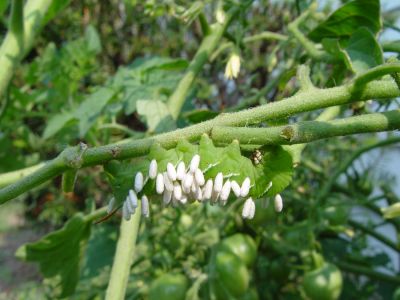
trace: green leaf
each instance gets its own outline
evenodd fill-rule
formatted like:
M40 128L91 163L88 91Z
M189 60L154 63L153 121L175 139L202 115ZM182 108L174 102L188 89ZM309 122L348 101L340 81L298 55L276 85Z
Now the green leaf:
M94 226L89 240L85 254L84 260L82 265L82 269L81 276L82 280L97 277L102 274L100 272L107 270L112 263L114 256L116 246L117 236L117 232L115 226L109 223L104 223L100 226Z
M359 27L366 27L375 35L382 29L382 23L380 17L380 4L379 0L355 0L347 3L338 9L308 34L309 38L317 42L321 41L324 38L331 38L348 39Z
M87 44L88 50L96 54L100 53L102 49L101 41L97 30L93 25L90 25L86 28L85 33L85 37Z
M42 26L43 26L51 20L59 13L68 6L71 1L72 0L59 0L55 1L51 1L51 3L44 17L42 22Z
M379 65L383 63L383 54L382 50L380 46L377 42L373 34L365 27L361 27L349 38L348 44L345 50L350 60L348 63L350 64L352 70L356 73L361 73L371 68Z
M267 195L274 195L281 192L288 186L292 179L293 173L293 162L291 154L285 150L280 146L272 146L270 147L266 147L262 150L266 151L263 153L265 163L264 164L264 173L267 179L273 183L273 184Z
M18 249L16 253L17 257L26 261L38 263L41 271L46 280L46 284L50 285L55 297L63 298L73 294L79 279L81 259L86 247L87 241L90 235L91 222L86 220L82 214L78 213L71 218L62 228L45 236L37 242L25 244Z
M102 87L95 92L88 96L81 104L75 112L75 116L79 121L79 133L82 138L86 133L93 125L101 114L104 108L108 103L112 99L116 93L117 90L106 87Z
M70 121L75 120L79 120L79 133L80 137L84 136L97 120L97 119L101 114L105 106L112 100L116 93L116 90L106 87L102 87L95 92L88 96L81 104L73 113L66 112L56 115L52 118L50 120L44 131L43 136L46 139L54 135L66 126Z
M188 165L193 157L194 155L198 153L198 146L196 146L188 142L187 140L183 139L179 141L175 149L180 160L184 161L186 165Z
M215 147L212 141L207 134L203 134L200 140L199 147L199 154L201 158L200 163L200 168L204 171L206 171L213 167L217 166L221 161L221 158L222 148L219 148Z
M198 146L191 144L185 139L180 140L175 148L167 150L163 148L160 144L157 143L153 144L148 155L148 160L150 161L154 158L157 162L159 171L166 169L168 162L170 162L175 165L177 165L179 161L184 161L187 167L190 162L193 156L198 153Z
M161 101L157 100L141 100L136 102L138 114L145 117L148 128L149 131L159 133L163 132L170 131L176 128L176 124L171 115L166 104Z
M181 71L186 68L188 64L186 60L157 57L153 57L149 58L141 58L137 59L129 66L120 68L112 81L112 85L123 90L121 101L123 103L125 114L130 114L136 111L136 104L138 100L159 100L168 97L168 95L172 93L182 76Z
M293 160L291 154L285 150L280 146L266 146L261 149L263 156L263 163L257 166L257 173L255 185L251 190L250 193L254 198L260 198L266 193L267 196L272 196L278 194L288 186L292 179L293 173ZM272 187L265 193L270 181L272 183Z
M157 161L159 171L164 170L166 170L167 163L170 162L174 164L178 163L179 157L177 153L174 149L170 150L167 150L163 148L160 144L156 143L151 146L148 156L148 158L150 161L154 159Z
M339 39L335 38L326 38L322 39L321 43L323 47L326 51L334 56L339 60L342 60L345 64L346 62L347 65L350 60L347 53L341 47Z
M219 162L216 166L209 169L205 174L206 178L214 178L220 171L227 177L237 180L240 184L246 177L250 177L252 185L254 182L254 178L253 165L249 159L241 155L239 144L236 140L226 147L222 148L219 158ZM212 155L212 153L209 154Z
M57 133L70 122L74 120L76 120L75 119L74 115L69 112L64 112L53 116L49 121L43 133L43 139L47 139L53 136Z

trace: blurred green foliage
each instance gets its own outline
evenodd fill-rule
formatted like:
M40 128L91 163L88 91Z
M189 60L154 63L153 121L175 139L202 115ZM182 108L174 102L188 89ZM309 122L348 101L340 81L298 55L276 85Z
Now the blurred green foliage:
M8 104L0 118L0 173L29 166L51 158L67 146L82 141L95 146L172 130L203 121L223 113L279 100L298 91L298 85L292 78L298 65L306 63L312 67L312 81L317 86L329 87L348 81L353 74L383 63L383 51L377 35L386 28L382 22L379 1L351 1L334 12L329 1L318 16L307 18L301 28L306 35L338 60L335 64L313 60L293 38L284 41L262 40L244 44L243 39L266 30L288 35L287 25L309 6L311 1L255 1L231 23L223 41L232 43L241 56L242 68L239 76L234 82L223 79L223 71L232 47L228 47L202 70L186 100L183 112L177 121L170 119L166 107L166 101L177 85L203 37L200 15L211 23L218 1L116 1L54 1L41 36L37 38L36 45L18 69L6 95ZM272 161L260 170L253 166L248 158L241 156L238 145L203 150L201 142L198 150L212 160L222 156L226 170L247 167L272 176L264 178L265 182L274 181L272 196L293 180L283 193L284 213L275 213L270 197L258 198L255 219L243 221L240 216L242 202L235 200L226 207L192 204L185 208L165 208L157 201L152 201L152 218L141 223L137 249L129 280L127 299L142 299L154 294L153 288L161 277L177 273L182 275L187 299L298 299L308 294L302 287L303 276L316 268L312 255L316 250L328 262L338 265L343 275L342 299L389 299L400 282L399 270L387 252L369 242L371 233L349 222L360 213L367 219L366 228L373 232L381 224L390 224L398 236L400 225L398 219L384 220L379 206L399 202L393 191L395 181L378 173L374 165L348 166L332 185L327 197L319 197L322 188L359 146L379 143L379 136L362 136L315 143L305 150L300 164L293 169L290 155L279 147L270 149L265 159ZM16 254L26 260L39 263L44 278L42 290L36 284L26 290L8 292L16 299L36 298L36 293L52 298L66 296L72 299L102 299L106 289L118 234L118 217L91 227L80 213L105 205L116 185L123 186L144 163L140 160L123 162L117 166L95 167L80 171L74 194L61 194L59 180L52 181L42 190L33 190L23 197L26 216L38 226L48 223L56 230L38 241L22 246ZM239 233L253 239L257 253L254 264L243 262L238 255L220 248L226 238ZM379 111L385 105L399 106L394 99L388 103L364 104L343 109L342 115ZM7 1L0 1L1 31L6 31ZM299 120L315 119L316 112L299 115ZM170 161L183 154L174 149L169 151ZM150 160L164 150L156 149L149 154ZM224 1L225 6L237 5L236 1ZM390 12L394 21L398 16L398 11ZM235 161L239 157L247 162L242 164ZM252 152L241 151L250 158ZM278 124L289 120L273 120Z

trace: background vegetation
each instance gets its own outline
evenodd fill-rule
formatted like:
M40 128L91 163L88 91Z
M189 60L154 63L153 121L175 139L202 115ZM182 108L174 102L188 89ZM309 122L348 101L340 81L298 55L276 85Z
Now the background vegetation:
M400 41L391 39L391 33L398 32L399 7L385 8L376 0L334 1L192 1L120 0L104 1L84 0L36 1L37 21L30 40L20 41L22 1L0 1L0 29L3 41L0 59L9 59L7 48L13 56L9 70L0 64L0 151L0 221L0 299L101 299L105 298L118 238L124 235L119 211L105 222L93 225L106 212L103 208L118 188L102 167L110 158L89 163L86 155L74 188L63 186L61 176L49 176L11 196L10 188L21 177L31 174L65 149L84 142L89 148L128 141L126 159L116 171L123 180L131 180L141 155L134 141L213 119L216 125L245 126L243 114L231 116L224 114L254 107L260 108L256 113L272 114L266 119L250 120L263 129L314 120L327 121L334 118L347 118L335 134L319 124L309 123L311 132L289 142L262 130L257 145L249 145L256 132L213 126L208 131L217 146L224 147L234 138L240 139L242 155L251 157L254 149L267 144L301 144L284 148L294 155L287 170L278 166L274 172L288 178L279 190L284 200L283 213L275 213L271 195L257 198L255 219L246 221L241 218L242 202L232 198L226 207L193 204L178 208L162 206L159 201L152 201L150 218L140 220L135 247L126 253L128 273L126 299L161 299L164 285L175 289L171 299L337 299L392 299L400 282L398 233L400 226L395 204L399 201L398 178L380 164L385 156L398 168L399 134L390 130L399 129L400 68L396 58L400 52ZM240 55L241 66L239 76L229 81L224 75L226 65L233 54ZM174 147L173 141L183 136L195 143L202 132L185 132L159 139L165 148ZM320 287L309 273L322 268L327 282ZM315 139L367 132L367 134L336 137L303 145ZM280 111L270 110L266 103L283 103ZM231 250L240 246L247 247L244 255ZM293 105L281 100L293 95ZM183 79L194 73L187 85ZM218 21L217 11L226 19ZM25 38L30 33L25 22ZM262 148L268 158L270 148ZM309 100L310 107L301 108ZM229 123L237 116L237 124Z

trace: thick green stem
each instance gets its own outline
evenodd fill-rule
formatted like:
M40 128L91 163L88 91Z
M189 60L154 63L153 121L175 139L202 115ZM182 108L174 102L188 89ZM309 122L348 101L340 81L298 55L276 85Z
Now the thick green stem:
M394 41L384 42L382 43L382 47L383 51L388 52L396 52L400 53L400 40L396 40Z
M14 73L16 67L25 54L27 53L32 46L36 35L41 26L43 18L52 0L29 0L23 9L24 15L23 25L18 20L19 16L22 12L22 0L15 0L13 3L10 29L4 39L0 49L0 100L3 96Z
M89 149L80 157L81 163L80 167L86 167L105 163L113 159L121 160L141 156L147 154L151 146L155 142L160 143L163 147L168 148L176 146L177 142L182 139L186 139L190 141L195 141L199 139L203 133L210 133L215 126L246 126L252 124L256 124L267 120L285 118L298 113L339 105L375 98L391 98L399 96L400 92L397 86L393 81L384 80L369 83L359 92L356 99L352 93L353 87L351 84L327 89L313 89L307 92L302 92L286 99L249 109L233 113L222 114L214 119L181 129L147 138L121 144L114 144L91 148ZM58 165L56 159L47 163L47 165L28 176L0 190L0 205L12 199L47 180L60 174L71 167L66 164Z
M118 240L109 282L105 298L107 300L120 300L125 299L125 295L131 266L133 262L135 250L135 246L139 228L141 213L140 200L136 212L129 221L122 219L120 229L120 235Z
M400 72L400 63L390 63L382 65L381 65L368 70L355 78L354 81L354 87L356 90L368 83L385 75L396 73Z
M334 263L341 269L345 271L357 274L364 275L368 277L382 281L393 283L397 284L398 286L400 283L400 277L396 276L393 276L379 272L376 271L370 268L362 266L350 264L350 263L338 261Z
M19 45L23 51L23 43L22 45L24 34L23 13L23 0L14 0L13 2L12 0L12 5L10 23L10 31L20 40L21 44Z
M44 164L46 163L39 163L39 164L19 170L6 173L0 175L0 188L6 186L31 174L46 165Z
M204 65L208 60L210 56L217 46L221 39L226 28L232 17L232 15L228 16L223 24L217 23L213 24L210 28L209 34L205 36L200 46L190 64L184 76L180 81L174 92L170 97L168 101L168 107L171 114L174 119L177 119L191 87L196 77L202 69Z
M368 114L352 117L330 121L309 121L299 122L295 124L283 126L265 128L237 127L227 127L217 126L212 129L211 136L213 140L227 143L235 139L244 144L253 144L268 145L275 144L286 145L307 143L321 139L340 136L344 136L354 134L386 131L400 129L400 111L396 110L382 113L378 113Z

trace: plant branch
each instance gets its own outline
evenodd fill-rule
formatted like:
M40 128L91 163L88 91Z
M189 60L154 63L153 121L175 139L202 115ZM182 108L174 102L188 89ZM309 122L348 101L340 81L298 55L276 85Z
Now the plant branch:
M87 222L93 222L93 221L102 217L107 214L107 207L103 207L93 211L84 217Z
M262 32L251 36L245 37L243 39L243 44L245 44L255 42L262 40L270 40L283 41L287 41L288 37L284 35L277 33L268 31L264 31ZM232 42L225 42L218 47L210 57L210 61L214 61L216 57L220 55L223 51L229 48L234 47L235 44Z
M2 174L0 174L0 188L8 185L31 174L46 165L44 164L46 163L39 163L39 164L29 167L15 171L10 172Z
M396 40L396 41L383 42L382 44L382 48L384 52L395 52L400 53L400 40Z
M307 19L308 16L315 10L315 6L313 4L309 9L305 11L296 19L289 24L288 25L288 30L294 38L298 40L298 41L304 48L311 58L320 61L332 62L336 61L336 58L326 52L322 50L317 49L316 45L311 41L300 31L299 27L302 22Z
M118 240L109 282L105 297L106 300L120 300L125 299L125 295L131 266L133 262L135 250L135 246L140 224L141 210L141 203L139 200L136 211L131 220L127 221L122 218L120 229L120 235Z
M191 87L196 77L202 69L212 53L218 45L227 27L236 11L235 10L228 14L224 22L225 23L215 23L210 27L209 34L205 36L201 43L184 76L180 81L173 94L169 97L167 105L168 105L169 111L174 119L177 119Z
M267 31L263 31L263 32L250 36L244 38L243 41L245 43L255 42L261 40L268 40L287 41L288 39L288 37L282 34L277 33L275 32Z
M335 173L330 176L327 182L323 185L317 198L320 200L326 198L333 185L342 173L344 173L353 163L356 159L366 152L370 151L370 150L400 142L400 137L393 137L388 139L370 144L362 147L355 151L348 159L344 160L336 170Z
M350 225L356 229L368 234L369 235L375 238L381 242L394 250L398 252L400 251L400 247L395 243L389 239L385 236L371 229L364 225L353 220L349 220L348 222Z
M372 68L358 76L353 80L354 84L354 89L358 89L363 86L367 83L372 81L385 75L396 73L400 72L400 63L388 63L383 65L382 65Z
M269 145L274 144L287 145L307 143L321 139L340 136L363 133L384 131L400 129L400 111L396 110L382 113L376 113L357 116L330 121L305 121L290 125L265 128L261 128L241 127L237 128L217 126L212 129L211 138L216 141L227 143L235 139L244 144L252 144Z
M376 98L391 98L399 96L400 92L396 84L392 81L386 80L382 81L376 81L366 84L356 98L352 93L352 84L326 89L314 89L307 92L299 93L285 99L253 108L233 113L222 114L214 119L181 129L147 138L119 144L112 144L104 146L89 148L81 157L80 167L84 167L102 164L114 159L121 160L141 156L147 154L152 144L156 141L166 148L174 148L179 140L186 139L193 142L197 140L205 133L210 133L215 126L246 126L274 119L285 118L298 113L339 105ZM0 190L0 205L39 185L44 182L59 175L68 169L73 168L70 163L71 148L67 148L60 156L49 162L45 166L24 178Z
M203 35L208 35L210 31L210 27L206 18L205 14L202 11L199 15L199 20Z
M368 277L382 281L390 282L391 283L400 284L400 277L390 275L375 271L373 269L366 267L352 264L345 262L338 261L334 263L341 269L345 271L358 274L367 276Z
M41 26L43 18L52 0L29 0L22 11L22 0L14 0L12 3L11 20L10 29L4 39L0 49L0 99L3 97L16 68L20 61L33 45L34 39ZM24 13L23 23L17 19L21 18L22 12Z

